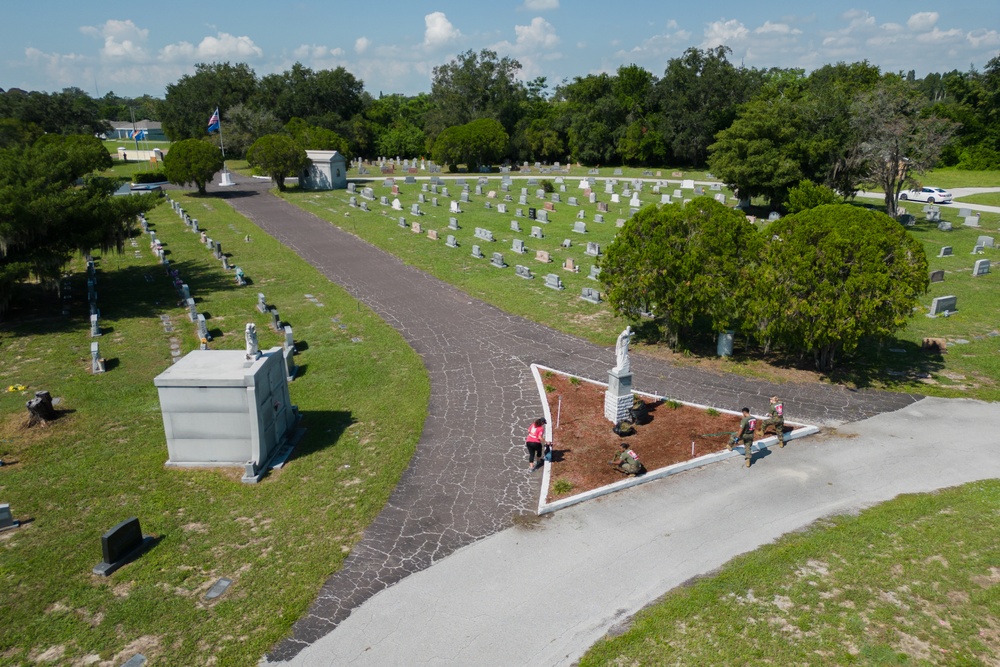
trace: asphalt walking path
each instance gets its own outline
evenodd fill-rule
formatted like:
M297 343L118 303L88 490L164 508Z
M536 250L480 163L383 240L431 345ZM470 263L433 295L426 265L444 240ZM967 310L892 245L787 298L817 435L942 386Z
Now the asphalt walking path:
M533 362L604 382L615 352L504 312L426 274L325 221L268 193L269 183L237 176L234 188L212 189L249 219L297 253L395 327L422 358L430 377L431 393L428 413L415 455L385 508L368 528L342 568L326 582L309 612L294 625L291 637L274 648L267 658L271 662L289 661L327 635L371 597L461 549L515 525L515 518L533 514L539 493L540 475L528 475L523 458L523 436L529 421L540 414L539 395L529 371ZM822 385L776 385L762 381L674 366L635 353L632 359L635 388L702 404L733 408L749 405L763 412L769 395L781 393L791 419L828 425L854 422L913 404L919 397ZM447 646L449 639L444 636L427 640Z

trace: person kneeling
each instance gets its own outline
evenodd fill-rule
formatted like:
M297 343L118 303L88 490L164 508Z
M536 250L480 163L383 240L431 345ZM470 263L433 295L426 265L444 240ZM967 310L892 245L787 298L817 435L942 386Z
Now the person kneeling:
M621 450L615 459L609 462L615 469L627 475L639 475L644 473L645 469L638 456L633 450L628 448L627 442L621 442L620 445Z

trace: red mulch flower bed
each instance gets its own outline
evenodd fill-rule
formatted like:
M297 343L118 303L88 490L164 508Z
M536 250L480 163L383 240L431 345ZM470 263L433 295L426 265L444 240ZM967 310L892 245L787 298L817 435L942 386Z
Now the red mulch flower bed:
M597 488L624 479L625 475L615 470L609 463L621 450L618 444L624 440L638 455L648 472L724 449L731 433L738 431L740 416L723 413L712 415L701 409L683 405L675 408L668 403L641 397L647 405L647 422L636 426L636 434L623 438L612 433L613 424L604 417L604 386L584 381L575 384L565 375L542 371L543 385L555 388L547 393L552 418L553 458L547 502ZM559 479L572 483L572 489L562 494L555 494L552 487ZM557 411L560 427L556 428ZM732 406L733 411L743 406Z

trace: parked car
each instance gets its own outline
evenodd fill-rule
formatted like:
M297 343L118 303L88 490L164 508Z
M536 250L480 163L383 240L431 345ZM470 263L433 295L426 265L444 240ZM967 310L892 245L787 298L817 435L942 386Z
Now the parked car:
M953 194L941 188L931 187L922 187L924 188L904 191L900 193L899 200L909 200L926 202L930 204L941 203L950 203L953 198Z

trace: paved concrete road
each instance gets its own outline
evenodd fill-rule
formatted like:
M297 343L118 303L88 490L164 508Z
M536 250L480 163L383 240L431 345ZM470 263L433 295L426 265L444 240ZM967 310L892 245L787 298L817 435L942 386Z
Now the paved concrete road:
M464 548L430 568L409 577L366 602L330 634L302 651L289 665L308 667L355 665L570 665L609 629L667 591L744 553L824 516L851 511L905 493L927 491L979 479L1000 477L1000 454L996 446L1000 415L995 405L963 400L925 399L902 410L843 427L834 434L805 439L770 453L749 470L737 459L648 484L559 512L550 518L506 530ZM627 586L615 575L625 567L631 572Z
M539 414L539 397L528 366L533 362L604 382L614 358L614 352L501 311L403 263L396 258L314 216L267 193L268 184L236 177L237 186L220 192L235 208L375 311L402 334L423 359L432 382L428 414L414 458L388 502L344 564L323 587L310 611L294 625L292 636L268 654L272 661L286 660L331 631L366 599L467 545L514 525L515 517L536 508L541 475L528 476L523 458L524 429ZM637 389L708 405L736 408L746 405L765 411L768 395L782 394L790 420L825 424L851 422L911 404L917 397L820 385L775 385L757 380L674 366L635 354L632 364ZM351 211L367 224L393 224L375 212L366 214L358 209Z

